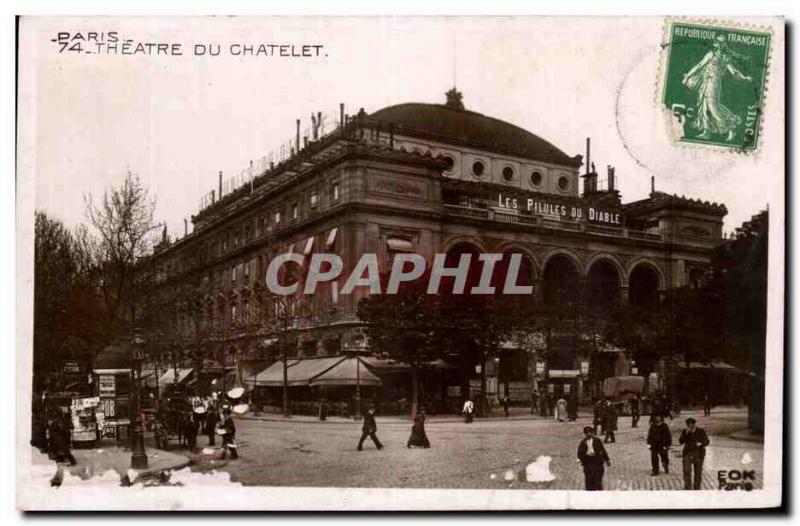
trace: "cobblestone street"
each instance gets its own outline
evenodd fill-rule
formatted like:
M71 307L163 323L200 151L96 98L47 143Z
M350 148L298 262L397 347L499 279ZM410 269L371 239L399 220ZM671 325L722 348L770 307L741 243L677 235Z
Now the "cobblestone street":
M451 417L431 417L425 426L432 445L431 449L406 449L412 422L395 417L378 417L378 436L386 447L379 452L368 438L362 451L355 450L362 425L358 422L342 420L316 421L305 416L283 422L278 415L237 419L237 441L241 458L230 461L220 461L218 452L213 455L195 454L193 471L220 469L230 473L233 480L249 485L446 488L500 488L583 489L583 472L575 458L582 427L590 423L590 417L584 414L576 422L564 423L520 413L507 419L477 420L470 425ZM726 436L747 426L746 410L724 409L707 418L697 411L687 411L669 423L674 435L669 475L650 476L650 455L646 445L647 417L642 418L637 428L631 429L629 417L620 418L616 443L606 445L612 464L605 474L605 489L630 490L683 489L682 466L677 438L686 417L694 416L709 433L711 441L704 468L703 489L718 489L717 470L756 470L755 488L762 487L763 444L735 439ZM550 470L556 479L550 482L527 482L524 468L541 456L551 456ZM205 445L207 439L199 436L198 444Z

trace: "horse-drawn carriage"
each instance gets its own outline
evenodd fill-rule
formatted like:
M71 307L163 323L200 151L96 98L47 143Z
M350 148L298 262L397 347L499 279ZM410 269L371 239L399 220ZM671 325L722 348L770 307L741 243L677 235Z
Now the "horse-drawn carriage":
M188 433L189 422L192 417L193 406L189 400L185 398L168 398L162 401L157 411L153 427L157 449L167 449L171 440L177 439L180 445L184 445L185 440Z

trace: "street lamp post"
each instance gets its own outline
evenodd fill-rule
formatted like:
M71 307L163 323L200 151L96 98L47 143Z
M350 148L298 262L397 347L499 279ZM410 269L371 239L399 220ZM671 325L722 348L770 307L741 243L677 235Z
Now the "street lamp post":
M361 395L360 390L360 362L357 350L356 348L351 349L348 342L344 342L343 346L344 348L344 354L349 357L355 357L356 361L356 380L355 403L355 410L354 419L359 421L362 417Z
M132 340L133 348L132 359L133 357L135 376L135 383L133 391L133 413L131 419L131 448L132 452L131 461L131 469L146 469L148 466L148 460L145 450L140 403L141 377L141 365L144 358L143 347L145 342L143 338L139 335L138 331L135 331Z
M357 375L356 376L356 411L355 420L361 420L362 416L361 398L360 389L360 360L358 355L356 352L355 356L356 362L357 367L356 368Z

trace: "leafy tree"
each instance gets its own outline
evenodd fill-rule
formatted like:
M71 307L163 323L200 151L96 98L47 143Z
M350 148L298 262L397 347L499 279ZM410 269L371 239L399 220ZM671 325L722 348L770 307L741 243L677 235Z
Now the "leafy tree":
M47 374L55 369L61 359L87 359L93 357L92 348L98 348L104 340L104 328L95 321L100 306L92 286L91 277L94 270L94 262L86 245L86 231L81 229L71 233L60 220L53 219L40 211L35 214L34 287L34 326L33 331L34 357L34 392L40 391Z
M412 384L411 403L411 411L414 416L418 409L418 375L420 364L441 357L449 346L445 340L453 331L445 329L451 326L444 321L441 295L427 293L427 279L422 278L401 284L397 294L379 294L364 298L358 303L357 312L360 319L366 323L365 331L373 348L380 349L395 361L408 364L410 368Z

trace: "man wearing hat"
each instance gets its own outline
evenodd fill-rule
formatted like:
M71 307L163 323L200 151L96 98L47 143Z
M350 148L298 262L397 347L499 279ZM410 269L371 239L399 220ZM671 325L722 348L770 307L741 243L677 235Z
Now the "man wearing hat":
M669 474L669 452L672 442L671 432L668 426L660 415L656 415L649 429L646 441L651 453L651 462L652 470L651 475L655 476L659 475L659 460L664 469L664 473Z
M702 478L702 471L706 448L710 442L705 430L696 426L696 420L693 418L687 418L685 422L687 426L682 432L679 438L679 443L684 445L683 450L683 461L684 489L688 490L692 489L699 490L701 486ZM694 471L694 478L691 476Z
M603 489L602 482L604 474L604 464L610 466L610 460L601 440L594 436L592 426L583 427L584 439L580 442L576 456L583 467L585 478L585 489L588 491L597 491Z
M225 406L223 410L223 420L220 427L223 431L222 440L222 459L227 458L227 452L230 451L232 460L238 458L237 448L234 441L236 430L232 416L230 407Z
M359 441L357 449L360 452L363 448L363 444L366 438L370 437L378 450L382 449L384 447L376 436L377 426L374 415L375 411L374 407L370 407L364 417L362 429L362 434Z

